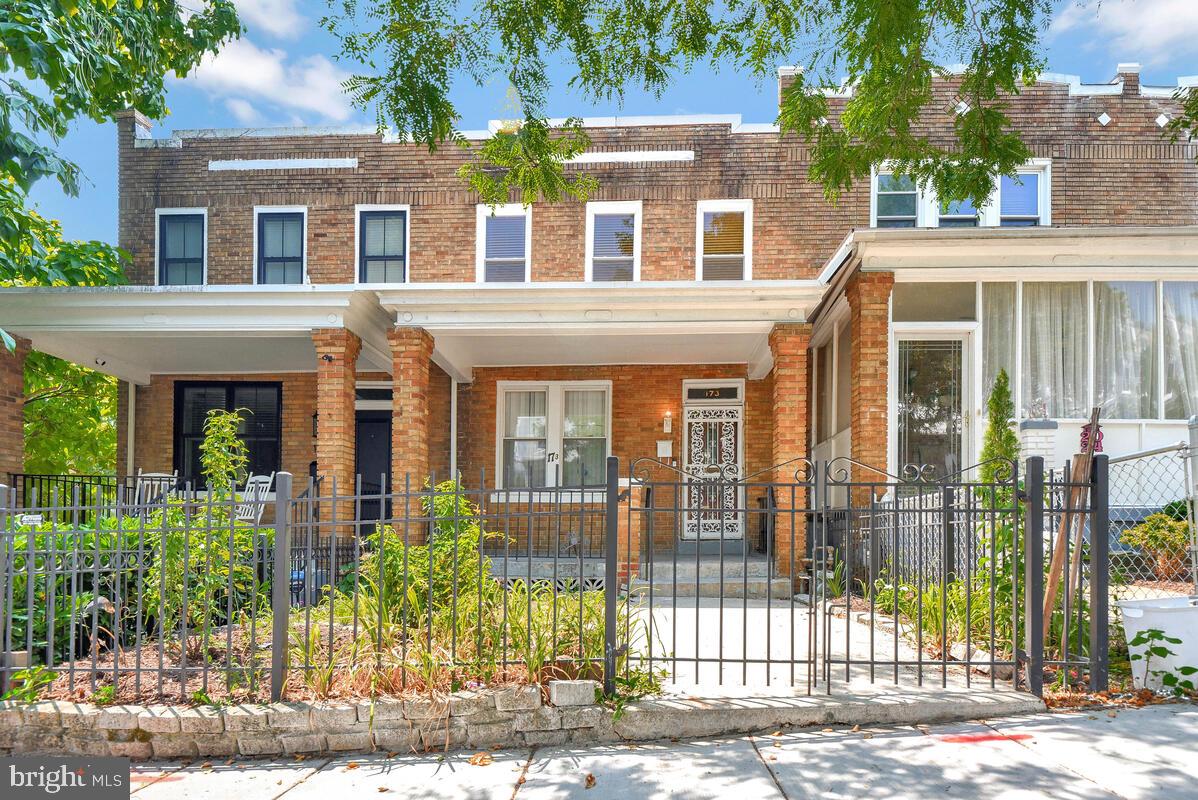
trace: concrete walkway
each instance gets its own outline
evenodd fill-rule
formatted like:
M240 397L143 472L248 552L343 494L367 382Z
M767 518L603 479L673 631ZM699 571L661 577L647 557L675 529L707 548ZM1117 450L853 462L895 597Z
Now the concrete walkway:
M505 751L488 754L494 761L481 766L469 763L470 752L445 756L383 755L279 762L247 761L135 766L134 787L137 800L200 800L235 797L239 800L318 800L373 797L516 800L682 798L771 798L1041 798L1198 798L1198 706L1185 704L1134 710L1047 714L959 724L865 728L811 728L707 741Z

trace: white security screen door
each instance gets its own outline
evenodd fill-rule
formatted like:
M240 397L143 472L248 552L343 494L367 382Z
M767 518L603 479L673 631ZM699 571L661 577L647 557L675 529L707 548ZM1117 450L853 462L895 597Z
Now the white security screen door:
M743 384L692 384L688 382L685 386L683 445L684 455L683 469L689 476L686 497L686 515L682 539L740 539L744 533L743 515L738 510L742 494L735 482L742 476L743 430Z

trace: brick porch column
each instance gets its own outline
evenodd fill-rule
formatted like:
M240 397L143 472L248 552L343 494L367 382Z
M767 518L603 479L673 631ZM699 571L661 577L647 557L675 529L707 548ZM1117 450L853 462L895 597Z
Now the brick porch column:
M776 509L774 531L774 549L776 565L779 575L791 575L792 565L797 574L802 574L802 564L806 551L806 510L808 506L807 491L795 484L809 479L806 464L794 460L807 457L810 423L808 415L809 377L808 357L811 328L810 324L776 324L768 337L773 359L773 404L774 422L772 452L772 463L778 466L772 479L780 485L775 488Z
M429 397L431 357L434 347L432 335L420 327L396 327L388 332L393 358L392 482L396 491L403 491L406 476L410 476L410 485L413 490L419 490L429 478Z
M627 585L639 575L639 561L642 548L641 531L643 526L642 518L646 512L645 498L646 488L640 485L632 485L620 501L617 542L617 553L619 582L623 585Z
M335 484L338 495L355 493L356 428L355 423L355 380L357 359L362 344L358 336L345 328L325 328L312 331L313 342L317 353L317 421L316 454L318 476L323 477L322 494L331 494ZM338 516L344 516L339 509Z
M889 300L894 281L893 272L858 272L849 279L845 292L850 308L851 362L851 455L854 460L884 471L888 468L888 370L889 340ZM882 475L857 468L854 472L854 480L863 481L881 480ZM868 488L861 488L854 493L855 503L869 503Z
M15 351L11 353L0 346L0 483L10 485L10 473L24 472L24 370L25 360L30 350L30 341L17 338Z

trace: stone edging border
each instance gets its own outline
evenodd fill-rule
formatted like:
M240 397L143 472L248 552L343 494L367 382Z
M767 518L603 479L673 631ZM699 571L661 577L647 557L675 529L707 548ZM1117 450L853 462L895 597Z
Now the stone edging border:
M597 684L593 681L550 681L547 688L550 704L544 704L542 686L523 686L456 693L436 700L383 698L373 701L322 701L204 707L158 705L97 707L91 704L52 701L0 703L0 753L43 753L125 756L133 759L262 756L379 751L404 753L416 750L475 749L704 737L809 725L938 722L1030 713L1044 710L1043 702L1031 695L987 688L905 689L809 696L666 698L630 703L619 712L595 702Z

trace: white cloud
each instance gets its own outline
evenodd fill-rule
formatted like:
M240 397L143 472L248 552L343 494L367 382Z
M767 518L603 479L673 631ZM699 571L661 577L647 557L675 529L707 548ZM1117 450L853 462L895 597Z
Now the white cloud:
M354 112L340 85L350 75L322 55L312 55L291 59L282 49L261 49L245 38L228 42L215 56L207 56L186 82L212 96L224 99L231 112L244 123L243 112L254 111L257 119L264 115L264 107L295 115L312 115L338 122L348 119Z
M1071 0L1058 8L1051 30L1056 35L1067 33L1089 34L1106 40L1107 52L1113 53L1122 61L1141 61L1146 64L1164 63L1181 56L1198 52L1198 3L1193 0Z
M293 38L299 36L309 21L297 9L297 0L234 0L234 4L240 18L251 32L261 30L273 36L281 38Z
M247 125L251 125L257 122L260 118L258 111L250 102L242 98L230 98L225 101L225 105L238 121Z

